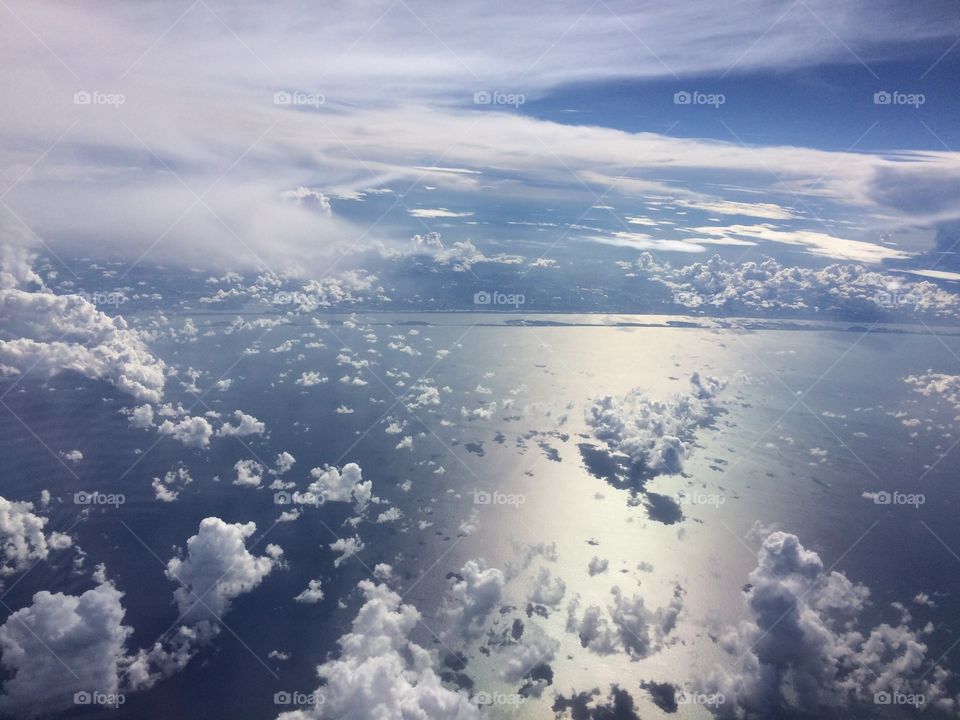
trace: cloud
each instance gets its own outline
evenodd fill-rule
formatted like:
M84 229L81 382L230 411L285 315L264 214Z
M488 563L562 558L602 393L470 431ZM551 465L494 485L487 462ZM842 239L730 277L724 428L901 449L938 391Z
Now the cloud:
M237 421L236 425L229 422L224 423L217 433L218 436L226 437L230 436L243 437L255 434L263 434L265 431L265 424L254 417L246 414L239 410L235 410L234 415Z
M430 219L445 218L459 218L472 216L473 212L461 212L451 211L444 208L430 209L423 209L418 208L414 209L409 209L407 213L416 218Z
M52 14L46 3L12 0L11 8L45 43L16 25L0 31L0 58L19 69L3 88L21 101L2 108L2 166L26 170L7 196L9 204L56 252L84 253L91 245L104 254L198 266L314 269L352 245L383 240L366 223L354 222L330 207L329 197L357 197L357 188L422 184L466 194L490 190L510 197L551 186L572 188L571 175L623 195L651 187L672 188L694 175L715 187L734 174L769 185L770 167L777 170L776 190L826 197L847 209L864 209L875 223L892 213L896 223L956 213L957 159L949 152L903 152L887 155L727 143L560 123L474 105L472 96L485 85L538 96L571 83L681 77L755 68L823 67L827 63L856 61L848 49L872 60L928 48L930 39L949 38L946 10L911 14L898 3L857 2L842 9L822 0L791 8L787 22L776 0L751 0L733 14L704 1L667 12L618 0L605 12L584 13L572 5L513 8L509 32L494 22L496 5L485 0L453 20L430 3L413 10L376 2L346 9L334 18L315 7L264 19L261 6L196 5L183 14L152 4L118 16L99 1ZM126 99L121 107L77 106L77 81L46 48L57 48L91 87L109 88ZM712 210L783 215L769 205L692 194ZM274 102L274 92L295 87L327 97L319 107ZM156 41L156 27L169 27L182 20L196 30ZM223 36L200 19L210 11L238 34ZM634 32L641 28L653 52L637 54ZM443 156L446 167L419 165L417 158ZM337 66L321 79L307 68ZM32 172L40 148L45 149L42 172ZM63 118L82 115L83 121L64 128ZM245 117L246 123L223 123L224 117ZM357 27L371 29L358 43ZM101 48L117 49L108 59Z
M550 606L555 606L561 602L566 592L566 583L560 578L553 579L550 570L545 567L541 567L534 585L528 597L529 602Z
M149 403L135 407L127 412L130 422L131 427L142 429L146 429L153 426L154 416L154 409Z
M476 561L470 560L465 563L461 569L450 577L450 586L443 600L443 613L451 624L444 635L451 641L467 640L482 631L484 624L492 612L499 607L506 582L505 576L499 569L487 567L483 560Z
M282 475L289 471L297 461L291 453L284 451L277 455L275 463L275 471L277 475Z
M328 378L324 376L322 377L319 372L313 371L304 371L301 375L295 382L298 385L305 387L311 387L328 381Z
M349 463L340 470L336 467L326 466L313 468L309 474L314 479L308 487L308 491L318 502L355 502L356 511L361 512L365 509L372 496L372 481L362 479L362 469L355 463Z
M951 375L929 371L923 374L907 376L904 381L916 391L926 396L941 399L960 411L960 375Z
M267 546L271 554L256 557L245 548L245 541L257 530L254 522L229 524L216 517L208 517L201 521L198 532L186 541L186 558L174 557L167 563L166 576L182 585L173 592L184 623L212 629L218 625L220 619L229 609L233 599L255 588L277 565L277 554L273 546Z
M0 556L0 578L25 570L35 562L47 559L50 551L62 549L70 546L72 541L68 535L56 532L47 534L43 531L49 519L33 514L33 503L12 501L0 496L0 541L2 541L2 556Z
M747 618L740 626L728 628L719 640L720 647L738 661L715 670L697 684L703 692L721 694L725 700L712 710L719 716L774 715L795 712L819 714L832 709L861 705L866 712L873 713L876 693L923 694L928 706L950 711L957 706L942 687L949 673L926 659L927 647L916 632L904 624L865 626L863 615L870 591L837 571L826 571L818 554L805 548L795 535L775 530L763 538L756 568L750 573L745 592Z
M591 236L590 239L598 243L641 250L651 250L667 252L675 252L694 253L705 252L706 248L693 242L685 240L670 240L656 239L646 234L621 231L617 231L608 236Z
M588 564L588 574L591 576L599 575L607 571L609 563L608 559L602 559L595 555Z
M340 567L346 560L362 551L366 546L358 536L353 537L340 538L329 545L330 549L341 554L334 560L334 567Z
M440 234L436 232L430 232L423 235L414 235L411 241L415 252L431 254L438 264L451 266L455 272L466 272L471 270L476 264L491 263L510 265L518 265L524 260L521 256L502 253L491 256L486 255L481 251L469 240L454 242L448 248L443 242Z
M171 436L188 447L203 448L207 447L213 434L213 428L205 418L197 416L189 416L176 421L166 420L157 428L160 433Z
M365 580L358 585L365 599L353 621L351 631L339 638L340 656L321 665L316 669L323 682L317 691L324 701L303 710L281 714L281 720L308 720L312 718L342 718L346 720L367 720L373 718L408 718L420 720L479 720L481 714L464 693L445 688L435 670L435 659L429 651L408 638L422 617L414 606L402 603L400 596L384 585Z
M675 626L683 605L683 592L677 588L671 601L667 606L652 610L647 609L641 595L627 596L616 586L610 590L614 600L608 607L590 606L579 615L579 598L574 599L568 607L567 631L578 635L582 646L602 655L625 652L634 660L645 658L663 648Z
M606 396L594 402L586 411L586 421L595 437L607 443L612 451L628 456L633 463L641 464L647 472L673 474L681 472L697 430L709 423L718 409L715 396L726 384L714 377L703 378L695 372L690 379L692 388L690 392L676 394L666 400L653 400L642 390L636 389L621 397Z
M233 483L235 485L251 487L257 487L261 484L264 467L259 463L250 459L237 461L234 466L237 476Z
M93 379L102 378L141 401L160 402L164 385L164 363L152 355L136 331L129 328L125 320L119 316L111 317L100 311L89 301L78 295L57 295L47 292L28 292L14 288L0 290L0 363L20 373L28 372L49 376L71 370Z
M321 581L317 579L311 579L308 584L307 588L294 597L294 601L301 603L314 604L319 602L325 597L321 587Z
M552 662L560 645L558 641L552 638L540 635L525 638L508 652L501 676L506 682L515 683L529 677L536 670Z
M799 216L791 209L772 203L752 203L723 200L679 200L678 205L726 215L737 215L773 219L794 219Z
M730 312L742 309L774 311L781 310L806 310L817 311L835 309L857 312L897 311L927 313L939 316L953 316L960 307L960 297L928 281L912 282L897 276L879 272L854 264L832 264L820 269L786 266L768 257L759 262L732 263L714 255L709 261L675 268L668 263L657 264L651 255L645 254L627 267L643 272L672 291L675 303L692 308L711 306Z
M568 709L572 712L570 716L576 720L640 720L640 716L637 714L634 699L628 691L616 685L612 685L605 701L603 698L600 689L596 688L589 692L572 693L568 696L558 694L552 708L558 718L565 714Z
M4 694L0 696L0 713L22 717L47 714L70 708L74 692L97 692L114 695L121 690L120 669L126 663L125 644L133 629L123 624L124 610L121 604L122 594L109 582L105 581L78 596L42 591L34 594L32 604L11 614L0 628L0 647L3 668L12 675L4 682Z
M171 502L176 501L179 495L179 490L174 488L184 486L191 483L193 480L187 468L181 467L174 470L168 471L163 478L155 477L151 483L155 493L156 499L163 502Z
M812 254L833 258L862 262L875 263L890 259L901 259L909 257L908 253L879 244L836 237L825 233L809 230L787 229L778 229L772 224L753 225L713 226L696 227L692 229L694 233L716 237L727 242L744 238L749 240L777 242L782 244L807 246Z

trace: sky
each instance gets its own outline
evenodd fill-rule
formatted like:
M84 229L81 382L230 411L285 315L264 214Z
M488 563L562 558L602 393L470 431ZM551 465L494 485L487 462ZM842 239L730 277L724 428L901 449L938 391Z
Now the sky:
M233 2L218 0L0 0L0 564L0 718L143 716L388 720L728 718L960 716L960 664L953 656L960 605L955 449L960 396L960 96L960 4L955 0L695 0L674 4L629 0Z
M435 227L438 209L460 214L462 222L497 223L484 206L523 198L528 223L556 204L638 206L650 194L692 203L762 202L790 208L808 229L849 221L852 240L931 243L937 225L957 217L956 111L956 2L805 2L687 3L681 7L615 2L526 4L520 9L482 1L454 9L443 3L371 2L330 5L292 4L276 12L256 3L240 5L201 1L190 3L4 3L3 48L8 101L2 109L3 223L59 254L102 254L127 260L316 272L338 254ZM390 212L362 212L353 207L362 191L391 189ZM876 104L876 94L888 93L889 104Z

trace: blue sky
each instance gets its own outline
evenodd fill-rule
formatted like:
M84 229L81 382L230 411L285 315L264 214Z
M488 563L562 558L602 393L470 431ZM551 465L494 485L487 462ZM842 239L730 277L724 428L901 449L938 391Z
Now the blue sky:
M930 246L939 225L960 217L960 167L955 78L960 67L960 9L955 2L902 3L751 0L731 7L706 1L677 7L609 1L526 4L507 13L496 3L476 2L453 11L443 3L388 0L329 9L306 6L266 12L264 6L199 1L118 7L112 4L10 3L0 35L4 63L21 69L4 81L12 101L0 110L4 182L0 218L3 228L55 253L174 264L317 273L347 250L406 246L412 233L434 230L483 242L511 243L500 208L510 207L511 222L538 223L555 247L593 232L603 241L622 243L631 217L662 211L650 232L672 242L704 235L691 207L715 216L709 222L754 228L750 235L816 231L841 250L827 256L876 262ZM608 205L617 216L611 227L574 228L591 204ZM848 242L886 243L892 252L847 252ZM779 239L805 244L809 237L780 234ZM893 103L875 104L880 91L892 93ZM486 104L475 101L483 92L501 93ZM691 93L691 104L675 103L677 93ZM386 210L372 199L390 195ZM565 216L550 229L551 213Z

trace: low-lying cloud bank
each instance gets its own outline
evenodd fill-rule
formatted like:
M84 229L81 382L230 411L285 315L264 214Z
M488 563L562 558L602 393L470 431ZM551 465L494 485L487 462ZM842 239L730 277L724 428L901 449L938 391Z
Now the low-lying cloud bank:
M711 307L728 311L746 310L798 310L821 311L833 309L875 312L897 310L954 318L960 308L960 296L942 289L931 281L912 282L897 276L853 264L832 264L819 270L810 268L783 265L772 258L764 258L761 262L732 263L716 255L706 262L674 267L668 262L658 264L650 253L643 253L636 261L620 263L628 272L640 272L669 289L673 294L674 303L691 309Z

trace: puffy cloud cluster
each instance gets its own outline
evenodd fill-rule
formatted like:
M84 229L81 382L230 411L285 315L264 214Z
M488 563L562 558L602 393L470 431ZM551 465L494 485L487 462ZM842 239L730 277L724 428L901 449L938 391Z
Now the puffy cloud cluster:
M206 448L213 434L213 428L206 418L198 416L188 416L175 420L166 419L159 425L158 430L161 434L168 435L182 443L187 447Z
M330 276L317 280L312 280L302 286L302 290L294 294L300 311L311 312L318 308L357 303L363 300L387 300L383 287L376 285L379 277L364 270L347 270L336 276Z
M10 675L4 683L4 694L0 696L0 714L21 717L47 714L65 709L71 705L74 693L82 691L115 694L120 690L120 668L128 662L124 645L133 629L123 624L124 610L121 604L122 594L110 582L105 581L78 596L42 591L34 595L32 604L13 613L0 628L0 649L3 667Z
M546 567L540 567L535 583L529 595L528 600L532 603L548 606L554 606L561 602L566 592L566 583L560 578L552 578L550 570Z
M296 596L293 598L296 602L312 604L319 603L324 597L321 580L317 579L312 579L308 581L308 586Z
M627 598L617 586L610 589L614 599L610 607L590 606L579 614L579 599L573 599L568 608L567 631L577 634L583 647L602 655L625 651L632 659L642 659L664 647L683 607L683 595L679 587L668 605L654 610L649 610L640 594Z
M0 365L6 372L23 373L29 371L50 376L65 371L77 372L89 378L102 378L138 399L156 402L161 399L164 385L164 363L152 355L137 332L129 327L122 317L112 317L100 311L88 300L78 295L57 295L47 292L29 292L16 288L0 289Z
M351 557L355 556L365 548L365 545L358 535L352 537L340 538L329 545L330 549L341 554L334 560L334 567L339 567Z
M263 434L265 431L265 424L253 416L246 414L239 410L235 410L233 415L237 421L235 425L229 422L225 422L217 432L218 436L226 437L230 436L243 437L255 434Z
M123 595L107 578L102 565L93 576L97 586L77 596L43 591L34 594L32 604L11 614L0 628L0 663L8 674L0 700L0 715L23 717L53 713L72 707L74 692L102 693L109 696L150 687L154 682L183 668L199 647L217 633L220 621L234 598L255 588L277 564L282 552L277 546L267 546L267 555L258 558L247 551L243 541L255 531L255 524L229 524L214 516L201 521L199 532L187 541L187 558L172 558L167 565L167 576L183 584L174 593L182 621L171 636L155 643L152 648L129 654L125 645L133 630L123 623L125 612L121 602ZM34 545L41 540L42 522L20 519L20 524L32 527ZM3 504L5 518L11 510ZM22 515L24 507L15 510Z
M264 469L262 465L254 460L248 459L237 461L234 466L237 476L233 483L234 485L250 487L258 487L262 480L262 476Z
M494 263L512 265L523 263L523 257L501 253L493 256L487 256L468 240L453 243L449 248L445 246L439 233L435 232L429 232L423 235L416 235L411 239L416 252L432 254L438 264L451 266L455 272L469 272L474 265L482 263Z
M174 470L168 471L163 478L155 477L151 484L155 492L156 499L162 502L175 502L179 496L179 489L186 485L190 484L193 480L187 468L181 467Z
M943 685L949 673L926 659L927 648L918 634L903 623L862 629L860 620L870 589L852 582L841 572L826 571L818 554L805 548L795 535L775 530L764 538L755 570L750 574L745 597L750 618L738 627L729 628L720 640L721 647L737 661L699 681L701 691L723 694L724 702L713 710L721 717L770 717L794 712L817 713L863 703L865 708L874 708L875 696L881 693L924 695L926 707L955 710L957 701L947 696Z
M363 481L361 467L355 463L349 463L341 470L336 467L328 466L313 468L310 473L313 480L308 488L309 497L317 502L355 502L357 512L363 512L372 497L372 482L369 480Z
M648 273L651 278L672 290L675 303L691 308L710 306L731 310L740 308L754 310L818 310L837 309L859 311L900 310L921 312L942 316L954 316L960 308L960 297L944 290L929 281L912 282L854 264L832 264L821 269L785 266L768 257L759 262L732 263L715 256L708 261L675 268L668 263L658 265L649 253L643 253L636 263L624 264L631 269Z
M505 681L513 683L529 678L532 673L548 665L552 662L561 644L556 640L545 635L537 635L526 639L513 647L508 653L501 675ZM527 692L536 692L542 688L542 684L538 682L527 686Z
M458 572L451 576L451 584L444 598L443 609L451 624L445 635L452 641L469 638L479 633L490 614L499 607L506 582L504 574L498 568L488 568L484 562L471 560L466 562Z
M267 546L267 555L255 556L246 549L245 542L256 530L254 522L229 524L216 517L208 517L201 521L198 533L187 540L186 558L173 557L168 563L166 571L167 577L182 584L174 593L183 622L212 629L228 609L234 598L255 588L276 567L281 551L274 546Z
M960 410L960 375L951 375L929 371L920 375L910 375L903 380L913 387L915 391L929 397L940 398L959 410Z
M325 700L307 709L281 714L281 720L308 720L312 718L340 718L344 720L386 720L390 718L407 718L419 720L478 720L481 714L464 693L444 688L434 668L435 660L431 653L408 638L420 619L420 613L411 605L402 603L400 596L384 585L365 580L358 584L365 600L353 621L351 630L339 639L340 657L320 665L317 671L324 683L317 691Z
M0 578L25 570L34 562L46 559L50 551L65 548L71 546L71 537L55 532L48 535L43 532L48 520L33 513L33 505L29 502L10 501L0 495L0 540L2 544L0 551Z
M587 423L597 438L607 443L611 450L628 456L633 463L642 464L646 472L671 474L681 472L696 430L709 423L717 410L716 395L726 384L714 377L703 378L696 372L690 377L692 389L689 393L679 393L666 400L653 400L640 389L636 389L621 397L606 396L596 401L586 412Z

